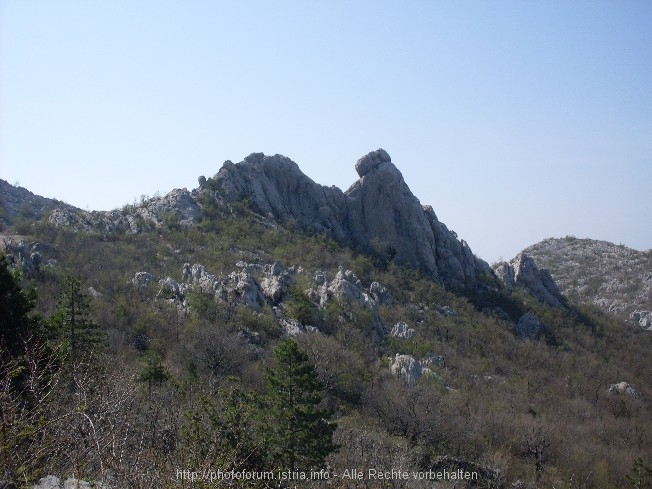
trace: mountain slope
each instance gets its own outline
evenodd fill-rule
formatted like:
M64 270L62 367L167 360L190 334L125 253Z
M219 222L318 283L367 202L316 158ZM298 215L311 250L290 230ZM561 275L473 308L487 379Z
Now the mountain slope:
M377 487L378 481L369 479L367 469L390 470L395 467L418 473L464 470L480 474L479 482L437 481L438 487L625 487L634 461L650 453L652 433L649 429L652 369L649 357L652 336L638 328L624 328L611 317L562 304L547 274L524 258L504 268L504 277L518 286L491 288L486 309L437 282L435 276L397 265L398 251L384 262L359 251L362 246L377 254L387 250L374 234L387 219L374 222L373 207L389 213L401 199L407 202L399 216L414 216L415 223L394 219L384 237L411 240L411 225L434 226L385 157L371 158L371 169L361 165L362 181L347 192L319 187L287 159L254 155L253 160L226 166L192 192L181 190L109 213L89 213L73 210L52 211L49 222L36 222L20 237L5 242L8 267L25 272L29 258L34 273L23 273L23 285L38 290L38 312L56 324L62 286L68 273L77 276L89 299L94 320L106 333L106 343L95 359L75 359L90 367L81 393L72 392L62 371L31 396L39 410L27 412L7 388L0 400L9 443L0 443L0 459L28 472L24 479L31 482L46 474L65 476L72 466L84 468L80 476L96 482L109 472L117 487L168 487L179 467L242 471L269 470L268 462L235 455L223 444L238 426L254 443L269 443L253 425L235 425L229 414L248 414L249 402L230 410L228 400L240 391L241 401L264 392L264 373L273 364L272 351L280 338L294 338L314 366L323 385L324 400L338 426L333 438L342 448L329 459L333 480L296 487L331 487L351 487L358 482L343 478L344 471L354 466L366 474L359 486ZM310 224L329 224L327 211L340 212L330 226L340 226L345 241L361 214L359 234L373 241L341 244ZM0 362L0 386L8 386L21 360ZM432 487L432 480L393 481L395 487ZM150 385L142 379L152 366L165 375ZM434 265L444 259L435 238ZM538 297L527 296L520 286L544 293ZM70 216L70 223L57 222L56 216Z

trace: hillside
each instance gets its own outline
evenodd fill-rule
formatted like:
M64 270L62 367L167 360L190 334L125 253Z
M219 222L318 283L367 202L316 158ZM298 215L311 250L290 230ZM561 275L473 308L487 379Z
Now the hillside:
M0 479L28 488L47 475L81 478L113 487L217 487L205 473L276 474L273 482L248 480L244 487L279 487L281 475L294 465L293 487L434 487L535 487L628 487L630 477L651 463L652 367L649 356L652 334L627 326L594 308L568 304L546 272L524 258L497 276L426 207L421 205L384 152L374 152L358 161L360 179L346 192L317 185L286 157L254 154L238 164L227 162L213 178L200 178L197 190L179 190L104 214L66 207L12 224L4 233L4 269L22 274L16 285L8 273L1 274L3 312L0 381L1 428ZM318 389L305 398L319 400L319 417L296 431L281 432L284 416L275 393L288 338L298 345L319 380L314 383L306 367L300 390ZM336 452L326 443L309 446L309 439L322 439L332 428ZM328 479L304 481L299 476L328 468ZM450 479L459 471L477 475L473 480ZM219 488L238 484L222 479Z
M649 314L652 309L652 250L640 251L604 241L566 237L567 238L548 239L526 248L523 252L533 258L539 267L547 269L555 280L563 294L576 303L594 304L604 310L622 317L628 317L648 329L652 328L652 319Z

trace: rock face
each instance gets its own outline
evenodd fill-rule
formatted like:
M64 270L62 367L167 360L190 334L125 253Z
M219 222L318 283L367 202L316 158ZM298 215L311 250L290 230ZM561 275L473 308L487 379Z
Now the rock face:
M2 237L1 248L5 256L6 261L18 269L27 277L37 277L40 275L42 266L50 266L55 262L58 255L58 251L55 247L38 242L34 242L28 243L23 240L8 236Z
M561 307L563 303L563 298L553 278L547 270L539 269L533 259L524 253L521 253L508 263L505 262L495 265L494 272L503 283L508 287L518 288L523 288L542 303L554 307Z
M622 381L616 384L610 385L608 392L611 394L622 394L626 395L635 399L641 399L641 393L635 389L627 382Z
M572 302L594 304L607 312L627 318L634 312L652 311L652 250L640 251L604 241L568 237L562 238L547 239L525 249L524 252L536 262L538 267L547 268L563 294ZM646 316L642 313L637 320L631 319L637 323Z
M423 207L412 193L386 151L379 149L359 159L355 166L360 178L345 193L335 187L325 187L317 184L303 174L294 162L280 155L268 156L258 153L253 154L237 165L228 161L200 192L211 192L213 198L228 203L247 201L258 212L279 222L292 220L311 232L325 233L344 245L387 255L398 264L417 268L455 290L473 289L479 285L480 276L492 277L491 269L487 263L475 257L466 243L460 240L439 221L431 207Z
M335 187L326 187L317 184L301 172L298 165L288 158L280 155L266 156L261 153L254 153L245 158L243 162L237 164L227 161L216 175L212 178L205 191L210 191L215 200L231 204L235 202L248 202L251 208L261 214L279 221L294 220L300 227L333 236L338 242L347 240L345 197L341 190Z
M630 314L629 319L633 322L639 324L644 330L652 331L652 311L635 311Z
M213 178L199 178L200 186L191 192L183 189L108 212L87 212L63 204L49 214L48 221L54 225L70 227L76 230L110 233L118 232L135 233L168 225L190 225L201 218L203 206L215 206L225 212L244 207L272 223L292 223L309 232L326 234L343 245L374 254L382 259L417 269L450 288L459 291L471 291L498 285L488 264L474 256L467 244L440 222L431 207L422 205L412 193L386 151L380 149L363 156L356 164L359 179L345 192L337 188L319 185L303 174L296 163L281 155L267 156L261 153L252 154L236 165L228 160ZM268 290L278 288L275 284L265 283ZM15 187L5 183L10 189L7 194L13 195Z

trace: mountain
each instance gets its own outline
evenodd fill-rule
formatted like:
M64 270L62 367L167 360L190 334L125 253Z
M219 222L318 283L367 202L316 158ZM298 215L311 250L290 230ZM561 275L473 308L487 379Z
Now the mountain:
M193 190L180 189L108 212L89 212L39 198L7 184L0 187L6 222L0 241L5 256L0 265L0 487L55 487L72 475L100 487L169 487L183 484L315 487L474 487L515 488L554 487L625 487L651 463L652 334L564 297L551 274L526 253L491 270L412 193L386 152L377 150L357 161L358 180L346 191L313 183L290 158L255 153L236 164L229 162ZM319 407L319 419L298 429L303 444L332 433L333 444L311 445L328 463L299 469L291 482L282 454L293 449L292 437L281 436L282 406L269 372L279 373L279 346L286 352L293 341L304 388ZM326 468L329 480L299 481ZM262 473L275 477L273 483L243 479ZM476 474L477 480L451 480L460 473ZM310 426L325 426L329 428L312 438Z
M386 151L379 149L359 159L355 166L360 178L345 192L335 187L325 187L314 182L302 172L295 162L281 155L267 156L261 153L252 154L239 163L226 162L215 176L208 179L201 177L199 187L190 192L185 189L173 191L165 196L150 199L137 206L126 206L121 210L106 212L89 212L67 208L54 210L48 218L51 223L80 230L94 230L102 232L139 232L147 225L161 226L166 219L175 219L182 225L200 221L202 208L218 205L224 210L237 203L246 203L249 209L263 217L281 224L293 223L305 231L326 235L339 243L396 263L417 269L455 290L468 291L484 288L493 278L489 264L474 256L468 245L439 221L431 206L423 206L412 193Z
M525 249L523 253L532 258L539 268L548 270L564 295L570 300L576 303L593 304L608 312L622 317L626 317L648 329L652 328L652 259L652 250L641 251L604 241L567 237L546 239Z

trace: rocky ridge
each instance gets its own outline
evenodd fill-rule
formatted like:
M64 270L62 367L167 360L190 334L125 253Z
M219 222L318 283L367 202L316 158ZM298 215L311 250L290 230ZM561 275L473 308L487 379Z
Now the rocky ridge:
M216 176L208 180L198 192L209 192L213 199L228 203L247 200L255 211L277 222L295 221L301 227L311 232L324 233L345 245L385 256L399 264L418 269L456 290L472 289L479 286L481 275L492 276L488 264L474 256L467 244L440 222L431 207L422 205L411 192L398 169L384 150L378 149L357 161L356 170L360 178L345 193L335 187L327 187L317 184L301 172L297 164L282 155L266 156L261 153L252 154L236 165L227 161Z
M551 280L528 262L528 274L520 274L515 268L511 279L509 268L503 270L500 281L487 263L474 255L467 243L439 221L432 207L422 205L411 191L386 151L378 149L359 159L355 166L359 179L346 191L317 184L304 174L295 162L281 155L268 156L255 152L236 165L228 160L212 178L199 177L199 187L193 190L176 189L164 196L158 196L108 212L86 211L63 205L49 212L48 222L81 231L105 233L138 233L167 226L189 226L200 221L209 209L225 215L238 209L252 212L267 224L273 226L297 226L307 232L327 235L341 244L373 255L382 260L417 269L452 290L468 293L514 286L523 287L547 304L556 306L561 299Z
M623 246L604 241L567 237L547 239L527 248L523 252L532 258L538 266L548 270L562 293L572 302L593 304L608 312L630 319L646 329L652 329L652 250L639 251Z

